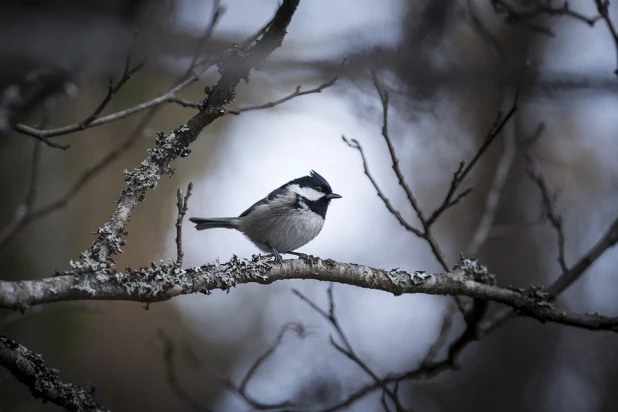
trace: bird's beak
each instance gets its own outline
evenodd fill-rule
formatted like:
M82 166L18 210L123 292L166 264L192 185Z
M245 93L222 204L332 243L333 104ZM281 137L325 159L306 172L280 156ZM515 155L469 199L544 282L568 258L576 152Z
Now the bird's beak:
M342 197L342 196L338 194L334 193L329 193L331 194L327 194L325 197L330 200L335 199L343 198Z

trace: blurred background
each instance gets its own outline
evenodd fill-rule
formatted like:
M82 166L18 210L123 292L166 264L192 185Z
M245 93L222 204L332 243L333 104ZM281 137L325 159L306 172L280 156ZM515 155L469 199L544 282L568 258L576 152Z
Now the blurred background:
M207 128L171 178L164 177L133 214L124 253L117 257L118 267L137 267L175 257L176 190L195 182L187 216L237 215L274 188L315 168L344 199L332 203L323 232L300 251L322 257L386 268L437 271L441 269L425 243L404 230L387 211L364 174L358 153L342 142L341 135L360 140L374 176L403 216L417 222L397 182L381 132L382 108L369 74L373 69L391 92L390 132L407 179L424 209L431 212L442 200L460 161L471 159L501 110L509 110L524 67L519 110L464 184L475 191L438 221L435 235L452 265L468 249L485 207L486 196L505 149L514 146L514 156L490 235L477 255L503 285L550 284L559 274L556 234L544 219L539 190L526 175L523 148L542 122L546 129L533 150L564 220L567 265L575 263L602 235L618 212L618 110L615 44L603 20L591 26L572 17L533 13L544 0L513 0L507 3L528 17L510 20L488 0L422 0L314 0L301 2L282 46L238 89L234 107L266 103L290 94L299 84L308 90L330 79L348 58L342 79L321 93L299 97L277 107L224 117ZM143 309L141 304L120 302L55 304L22 316L0 310L0 332L43 355L48 365L60 370L63 381L95 385L98 401L113 411L194 409L175 394L168 382L158 329L163 329L177 347L176 370L181 386L204 405L219 412L253 410L241 398L204 374L202 367L238 383L254 360L272 344L285 322L302 322L311 332L304 340L288 333L275 353L256 374L247 391L264 404L292 399L325 408L371 380L358 366L331 348L329 325L290 291L295 288L325 307L327 283L294 280L266 286L243 285L226 292L181 297ZM27 94L26 102L12 111L0 106L1 228L9 226L27 195L35 139L11 131L10 122L56 127L84 120L105 97L110 76L120 79L134 30L138 29L133 62L147 62L110 102L104 114L133 106L166 92L187 69L209 23L214 5L209 0L4 1L0 13L0 83L3 97L17 83ZM617 336L516 319L469 348L461 355L461 369L424 381L407 382L399 389L403 402L417 411L616 411L618 369ZM0 274L6 280L43 278L67 267L94 239L92 235L109 217L123 184L122 170L136 167L154 142L155 131L170 131L190 118L196 110L167 103L141 131L140 137L61 210L23 229L0 254ZM335 284L334 291L339 319L357 353L378 375L415 369L438 334L449 299L422 295L399 296ZM72 146L67 151L41 146L40 182L34 208L61 198L86 170L121 144L148 114L140 114L53 140ZM618 249L610 249L559 300L560 305L578 312L596 311L615 316L618 310ZM200 48L200 57L216 53L252 34L268 21L278 5L274 0L223 0L225 10L211 38ZM185 225L185 267L258 252L240 233L225 230L198 232ZM32 398L28 389L3 369L0 373L0 411L59 411ZM204 87L218 80L214 68L182 93L183 98L200 100ZM382 410L378 390L348 407L354 411ZM590 18L598 14L593 1L570 1L570 8ZM190 347L200 361L183 358L182 347ZM463 328L458 316L452 337ZM618 20L618 8L612 5L609 13Z

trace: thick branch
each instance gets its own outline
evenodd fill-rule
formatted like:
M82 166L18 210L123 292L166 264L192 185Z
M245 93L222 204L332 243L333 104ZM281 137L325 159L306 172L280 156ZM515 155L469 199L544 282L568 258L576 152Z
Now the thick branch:
M40 355L32 352L23 346L3 336L0 336L0 365L5 367L21 382L28 386L33 396L41 399L45 402L51 402L70 411L107 411L96 402L93 396L93 389L62 382L58 377L58 371L47 367Z
M311 267L302 260L285 260L282 265L271 265L271 259L257 256L252 260L234 258L225 264L216 263L180 270L174 261L159 266L153 263L150 268L130 269L123 273L114 273L105 265L94 271L92 266L84 266L80 263L74 263L74 274L29 281L0 281L0 307L23 310L31 306L47 303L77 300L120 300L152 303L167 300L175 296L199 292L207 294L214 289L228 290L237 285L249 283L270 284L276 281L290 279L309 279L334 282L390 292L396 295L411 293L421 293L437 295L460 295L503 303L515 309L518 313L545 321L558 323L593 330L603 330L618 331L618 319L594 314L579 314L566 312L555 308L549 301L549 296L538 289L522 290L498 287L480 282L490 276L484 267L469 259L463 259L451 272L443 273L408 272L401 270L383 270L355 264L341 263L330 260L320 260Z

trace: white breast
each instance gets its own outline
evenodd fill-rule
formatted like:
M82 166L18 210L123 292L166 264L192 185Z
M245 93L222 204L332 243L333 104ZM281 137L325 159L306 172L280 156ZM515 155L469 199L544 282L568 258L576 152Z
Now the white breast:
M296 250L315 238L320 232L324 224L324 218L306 208L294 209L289 208L290 201L295 194L291 193L279 199L275 199L268 205L259 205L248 217L243 219L239 228L257 247L266 252L271 252L266 243L270 244L273 248L282 253Z

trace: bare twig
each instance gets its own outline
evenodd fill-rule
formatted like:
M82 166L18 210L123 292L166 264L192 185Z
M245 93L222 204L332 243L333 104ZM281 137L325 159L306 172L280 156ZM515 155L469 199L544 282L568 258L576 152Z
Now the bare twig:
M109 79L108 91L104 99L94 111L93 113L80 123L81 128L83 129L93 122L107 106L112 99L131 78L136 73L144 67L145 61L131 68L131 60L133 55L138 32L135 29L132 42L127 53L123 74L120 80L114 86L113 77Z
M176 260L178 267L182 267L183 260L184 254L182 244L182 225L184 217L188 209L188 200L191 195L193 187L193 183L191 181L188 185L186 194L183 199L183 194L181 189L177 189L177 204L178 214L175 226L177 234L176 236L177 254L177 260Z
M583 22L592 27L596 22L602 18L602 13L593 17L588 17L578 12L571 9L568 1L565 1L561 7L554 7L548 1L546 5L539 1L522 9L518 9L507 0L491 0L496 13L506 13L505 21L508 23L521 23L532 31L538 33L547 35L551 37L555 37L554 33L548 28L535 22L534 19L541 15L556 16L566 16Z
M383 192L369 170L368 162L363 149L359 142L355 139L349 139L342 135L343 141L351 147L359 151L363 162L364 172L372 184L378 195L388 210L398 221L405 229L422 238L424 234L421 230L417 229L405 220L399 211L396 210L390 201Z
M397 411L403 411L407 410L401 404L399 399L387 385L382 383L381 379L377 375L355 352L349 340L343 331L341 326L335 313L335 303L333 293L333 283L328 286L327 292L329 303L329 311L327 312L320 308L316 303L312 301L296 289L292 289L292 292L328 321L332 326L343 343L343 346L336 342L331 335L330 340L331 346L354 362L372 378L393 401L396 407Z
M18 343L4 336L0 336L0 364L6 368L21 382L29 388L33 397L38 398L44 402L51 402L70 411L83 411L102 412L107 410L97 402L93 396L94 388L90 387L85 388L77 385L60 381L58 370L47 367L41 355L34 353Z
M184 388L177 376L174 361L174 357L176 349L172 340L167 334L162 327L158 327L156 332L159 339L163 346L163 357L166 373L166 377L168 384L174 393L178 398L192 407L196 411L208 412L213 411L191 396Z
M140 136L143 129L152 119L156 113L151 112L141 120L137 127L129 135L121 145L111 151L99 161L89 168L85 170L69 190L62 197L43 206L35 210L28 209L18 223L4 230L0 236L0 253L4 250L9 243L17 236L19 232L29 225L67 206L93 178L97 176L113 163L117 158L126 153Z
M40 129L19 123L15 125L14 129L19 132L30 136L44 138L66 135L119 120L133 115L141 111L149 109L167 102L173 102L177 99L176 94L197 80L198 73L183 81L173 88L158 97L121 111L97 118L88 124L82 126L81 122L75 123L60 127L51 129ZM204 70L211 65L211 61L209 61L196 72Z
M274 354L276 350L282 343L284 335L289 331L293 331L300 339L308 336L307 330L301 323L291 322L283 325L280 330L278 335L274 342L254 361L241 381L240 385L236 385L231 379L220 377L203 364L194 352L189 345L184 345L183 352L186 358L191 364L196 366L206 379L217 381L226 388L240 397L250 406L256 410L279 410L283 408L297 407L296 403L289 400L272 404L262 403L248 393L247 389L248 385L259 368Z
M514 161L516 152L515 147L515 135L513 134L505 139L505 143L502 155L498 162L492 183L486 198L485 209L466 252L466 255L474 257L477 256L490 234L495 216L499 203L503 188Z
M294 331L299 338L302 338L308 336L307 328L303 324L295 322L288 322L282 326L275 340L267 349L267 350L258 357L256 359L250 367L245 375L241 380L240 384L238 387L238 392L242 397L246 397L247 391L247 387L249 383L263 363L270 358L281 344L284 336L289 331Z
M433 224L441 214L454 205L470 191L469 188L453 199L453 197L459 187L478 161L484 154L492 143L500 134L504 127L516 112L520 92L521 82L516 91L514 99L511 107L507 114L503 117L499 114L496 124L492 128L489 132L475 155L469 163L461 162L458 169L455 173L449 189L442 204L431 214L427 221L429 225Z
M227 113L238 115L244 112L269 108L271 108L286 102L292 99L297 97L315 93L319 93L323 90L327 88L332 86L340 77L341 73L338 73L330 80L312 89L301 91L301 85L297 86L295 91L289 95L276 101L270 102L264 104L251 106L247 106L236 109L227 109Z
M616 51L617 65L614 71L615 74L618 75L618 34L609 14L609 0L594 0L598 10L601 17L605 22L612 36L613 40L615 44Z
M187 78L192 74L195 67L198 63L199 58L204 45L212 36L214 29L218 23L225 11L225 7L221 5L221 0L213 0L211 19L207 25L205 31L199 39L196 48L195 48L193 57L187 69L187 70L182 78Z
M543 204L545 211L546 217L556 232L558 243L558 262L561 268L562 274L566 274L569 270L565 260L565 238L562 223L562 217L556 212L553 199L544 177L540 171L537 163L530 152L530 148L525 152L525 156L527 167L527 173L532 180L538 187L541 193ZM544 131L544 125L540 124L535 135L532 140L529 146L538 140Z
M451 302L446 308L441 328L439 332L438 336L434 342L430 347L423 360L421 363L422 367L431 364L438 355L440 351L445 344L453 324L454 317L456 313L457 308Z
M32 212L33 206L36 199L38 184L40 162L41 142L34 142L31 164L30 179L26 197L23 205L19 206L16 212L15 217L11 223L0 232L0 253L4 248L21 228L26 224L24 223Z

